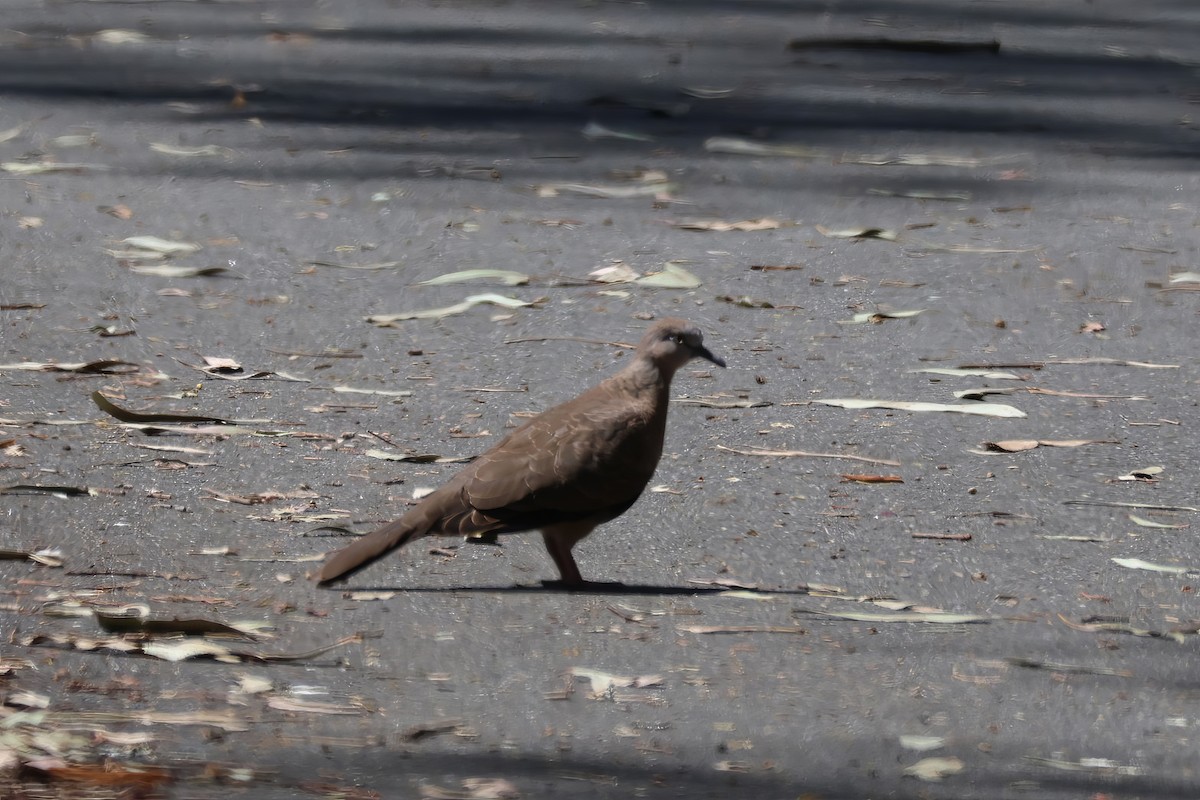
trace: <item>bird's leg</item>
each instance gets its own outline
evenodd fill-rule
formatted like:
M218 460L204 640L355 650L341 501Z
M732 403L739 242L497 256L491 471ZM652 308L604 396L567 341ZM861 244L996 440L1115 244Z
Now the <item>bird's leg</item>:
M586 584L571 551L575 544L591 532L591 525L580 531L577 526L561 525L542 531L544 543L561 576L562 585L572 587Z
M621 586L621 584L588 581L583 578L571 551L573 547L596 527L592 522L572 522L545 527L542 532L544 543L561 576L561 581L543 581L543 585L550 587L558 587L570 589L611 589Z

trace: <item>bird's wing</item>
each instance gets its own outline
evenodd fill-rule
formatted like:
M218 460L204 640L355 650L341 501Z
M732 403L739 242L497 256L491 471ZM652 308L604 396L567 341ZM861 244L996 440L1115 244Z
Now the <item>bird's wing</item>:
M651 429L657 424L654 415L641 407L572 402L534 419L477 459L444 489L458 493L464 505L443 519L443 530L468 533L490 531L513 532L571 520L615 517L634 503L650 479L661 455L662 437Z

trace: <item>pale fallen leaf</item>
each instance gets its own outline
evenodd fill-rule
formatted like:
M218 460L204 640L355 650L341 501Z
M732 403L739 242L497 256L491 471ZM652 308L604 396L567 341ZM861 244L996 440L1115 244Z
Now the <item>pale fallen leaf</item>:
M477 280L494 280L509 286L515 286L529 284L529 276L519 272L495 269L472 269L442 275L434 278L419 282L415 285L422 286L444 285Z
M330 387L330 391L337 393L344 393L374 395L393 397L409 397L414 393L410 390L396 390L374 389L359 388L339 385Z
M990 622L993 618L986 616L937 611L924 612L914 611L885 614L870 612L836 612L820 610L795 609L793 613L811 615L830 618L867 622L888 623L970 624Z
M1007 440L992 442L983 442L982 445L987 451L1012 453L1026 451L1041 447L1071 448L1095 444L1120 444L1118 440L1090 440L1086 439L1068 440L1041 440L1029 439L1027 440Z
M915 317L923 313L926 309L918 309L916 310L894 311L895 312L881 311L867 312L856 314L849 320L841 320L837 322L840 324L854 324L879 323L889 319L903 319Z
M943 737L920 735L900 735L899 742L903 748L920 752L938 749L945 746L947 740Z
M1135 558L1114 558L1110 559L1118 565L1126 568L1150 571L1166 574L1183 575L1200 573L1200 568L1187 567L1158 564Z
M737 91L733 88L727 88L700 86L694 86L692 87L680 87L680 92L686 95L700 99L718 99L730 96Z
M771 402L746 398L685 398L675 398L671 402L680 405L686 405L717 409L743 409L769 407L773 405Z
M1188 636L1194 636L1200 633L1200 627L1194 623L1174 629L1163 631L1139 628L1128 623L1115 620L1107 620L1091 622L1074 623L1061 614L1057 614L1058 618L1071 629L1088 632L1105 633L1116 632L1144 638L1153 638L1168 639L1183 644Z
M112 731L98 728L92 730L91 734L95 741L114 745L120 747L137 747L152 744L158 740L156 736L148 732L124 731Z
M1025 380L1015 373L985 369L953 368L923 368L909 371L910 373L921 374L931 374L949 376L978 377L987 380Z
M464 463L473 460L476 456L446 456L428 453L397 453L376 449L369 449L362 454L367 457L389 461L411 463Z
M239 663L242 659L232 653L229 647L205 639L189 637L184 639L169 641L147 641L141 645L140 650L143 654L170 662L178 662L200 657L210 657L218 661L228 663Z
M28 554L29 559L41 565L53 568L59 568L63 566L63 551L58 548L42 548Z
M1180 369L1180 364L1165 364L1126 360L1104 357L1082 357L1080 358L1072 358L1048 360L1045 364L1066 365L1094 365L1125 366L1155 369Z
M162 143L151 143L149 148L160 153L180 157L228 157L233 155L234 151L229 148L210 144L198 146L181 146Z
M221 380L235 381L272 378L292 382L310 382L310 379L301 377L280 371L262 370L247 370L234 360L220 357L202 356L207 365L203 366L194 365L177 359L182 365Z
M777 145L767 144L755 141L730 137L711 137L704 142L705 151L716 153L755 156L801 158L818 158L827 155L823 151L806 146L781 144Z
M467 778L462 780L463 787L471 794L469 800L515 800L521 796L514 784L502 778Z
M921 253L940 252L978 254L1012 254L1033 252L1043 248L1037 247L1011 248L989 247L982 247L959 244L942 244L925 241L915 243L907 248L906 252L913 255Z
M901 165L906 166L936 166L973 167L992 166L1010 162L1020 157L1018 154L985 158L979 157L961 156L949 154L909 153L903 153L892 155L845 155L839 159L841 163L881 166Z
M131 265L130 271L137 274L148 275L159 277L172 278L212 277L223 275L229 272L228 268L218 266L210 267L194 267L161 264L157 265Z
M395 268L405 266L407 262L399 261L380 262L357 265L323 261L306 261L305 266L314 266L368 271Z
M1063 505L1082 505L1116 507L1154 510L1159 511L1175 511L1200 512L1200 508L1191 506L1154 504L1131 502L1086 500L1064 500Z
M18 690L10 693L6 696L5 705L20 707L30 709L43 709L48 708L50 704L50 700L49 696L37 693L30 690Z
M0 163L0 169L15 175L33 175L63 172L104 171L110 168L105 165L48 161L31 163L23 162L6 162Z
M654 142L654 137L649 135L615 130L604 126L591 120L582 130L582 134L589 139L614 139L643 142Z
M0 548L0 560L29 560L47 567L58 568L62 567L63 561L63 552L59 549L44 548L36 550L25 550Z
M230 712L212 711L181 712L145 711L134 711L128 715L131 720L144 725L156 724L179 725L193 725L219 728L228 731L245 731L249 729L249 721Z
M267 699L268 707L282 711L297 712L330 715L360 715L364 713L364 708L358 705L349 705L307 700L284 696L272 696Z
M1152 466L1133 470L1129 473L1124 475L1118 476L1116 480L1128 482L1152 482L1158 479L1156 478L1165 471L1163 467L1159 466Z
M193 551L189 551L190 555L213 556L235 556L239 553L228 546L215 546L213 547L206 547Z
M617 263L595 269L588 274L588 278L594 281L611 284L632 282L639 277L637 272L623 262L619 261Z
M863 399L813 399L814 403L845 408L850 410L881 409L898 410L914 412L948 412L1006 418L1023 418L1027 415L1018 409L1009 405L989 403L952 404L912 401L883 401Z
M770 218L757 218L731 222L715 220L711 221L685 221L672 223L672 226L683 230L725 232L733 231L742 232L753 232L780 229L785 224L778 220Z
M463 790L448 789L432 784L425 783L419 786L419 795L422 800L517 800L521 796L515 785L502 778L468 778L462 780Z
M215 371L219 370L241 372L243 369L242 365L234 359L226 357L210 356L201 356L206 366L202 369Z
M527 302L510 297L490 293L469 296L463 302L447 307L391 314L373 315L365 318L367 322L382 327L388 327L399 321L419 319L439 319L463 313L477 305L488 304L512 309L536 306L540 301Z
M48 142L51 147L62 148L84 147L96 144L96 136L92 133L82 133L80 134L68 134L55 137Z
M23 123L0 132L0 144L10 141L20 136L26 129L29 125L29 123Z
M896 241L899 237L898 232L875 227L861 227L845 229L831 229L821 225L816 225L816 230L827 237L832 238L859 239L873 238L888 241Z
M1172 524L1156 522L1130 513L1128 517L1136 526L1148 528L1178 530L1190 527L1188 524Z
M121 46L145 44L153 41L152 37L138 31L122 29L106 29L97 32L91 36L93 42L109 46Z
M672 184L666 182L629 185L591 185L572 183L543 184L535 187L538 197L555 197L562 193L578 194L592 197L608 199L623 199L643 197L667 198L673 188Z
M1170 278L1170 284L1185 283L1200 283L1200 272L1190 271L1186 271L1173 274Z
M965 765L963 761L955 757L933 757L924 759L904 769L903 775L914 777L924 781L937 782L946 777L958 774L965 770Z
M1060 759L1026 756L1025 758L1034 763L1049 767L1066 771L1091 771L1114 775L1131 776L1139 776L1145 774L1144 768L1134 765L1122 765L1108 758L1082 758L1074 762Z
M200 244L178 241L174 241L151 235L143 235L124 238L121 243L137 249L168 255L174 255L195 253L201 249Z
M392 599L397 595L396 591L354 591L346 593L347 598L356 601L368 602L373 601L384 601Z
M672 262L667 262L662 271L645 275L634 280L639 285L658 288L677 289L695 289L702 285L700 280L690 272Z
M0 365L0 372L14 370L29 371L68 372L90 374L125 374L139 371L138 365L129 362L110 360L101 360L82 363L26 362Z
M253 675L249 673L242 673L237 676L238 680L237 691L240 693L250 695L265 693L272 690L274 685L272 680L264 677Z
M591 681L591 698L596 699L605 699L614 688L637 688L654 687L662 685L664 679L658 675L632 676L620 676L594 669L581 667L573 667L568 670L569 675Z

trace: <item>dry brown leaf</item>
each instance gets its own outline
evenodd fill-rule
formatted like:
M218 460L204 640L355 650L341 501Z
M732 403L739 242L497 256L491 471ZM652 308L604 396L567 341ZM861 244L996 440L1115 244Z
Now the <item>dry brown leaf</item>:
M163 786L174 781L170 768L118 762L106 759L103 763L91 764L73 764L54 759L48 762L35 759L25 763L25 767L45 775L54 781L106 788L112 791L121 790L121 796L134 796L143 797L158 796Z
M130 220L134 215L132 210L124 204L120 203L112 206L98 206L96 210L122 220Z
M840 475L843 482L851 482L871 484L872 483L904 483L902 476L891 474L886 475L876 474L845 473Z

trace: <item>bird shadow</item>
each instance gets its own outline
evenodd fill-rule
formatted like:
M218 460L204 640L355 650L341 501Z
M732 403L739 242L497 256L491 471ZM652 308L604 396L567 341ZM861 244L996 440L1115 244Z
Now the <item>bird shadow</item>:
M698 596L717 595L731 591L749 591L761 594L800 596L807 595L812 592L804 587L794 589L762 588L735 586L682 586L647 584L595 583L582 587L569 587L556 582L547 582L539 584L520 584L509 586L384 586L356 587L348 590L358 592L381 592L386 591L418 593L527 594L615 595L648 596Z

